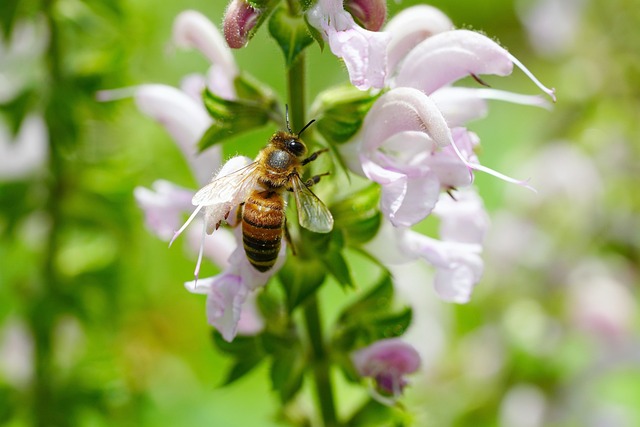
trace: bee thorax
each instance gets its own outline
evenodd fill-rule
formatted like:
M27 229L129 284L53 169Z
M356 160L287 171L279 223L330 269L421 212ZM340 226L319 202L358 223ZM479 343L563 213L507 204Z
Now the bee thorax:
M273 150L269 155L267 159L267 165L271 168L279 170L286 170L290 166L293 159L292 158L291 154L283 150Z

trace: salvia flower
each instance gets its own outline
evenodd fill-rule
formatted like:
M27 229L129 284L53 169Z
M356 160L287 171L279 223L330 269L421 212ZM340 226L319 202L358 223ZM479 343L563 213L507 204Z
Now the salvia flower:
M344 61L348 71L351 83L359 89L364 90L371 88L383 88L386 75L386 50L391 36L383 32L376 32L367 30L359 26L354 19L344 8L342 0L318 0L315 6L310 9L307 13L309 23L319 30L323 37L329 44L332 53Z
M208 322L218 330L226 341L232 341L238 333L247 335L259 332L262 328L263 322L255 304L255 291L264 286L275 273L280 269L284 262L284 255L286 251L286 244L282 245L278 258L274 267L266 272L259 272L249 264L243 246L239 243L229 258L227 266L223 272L213 277L186 282L185 286L190 292L203 294L207 294L206 310ZM237 242L241 241L241 231L238 226L235 231Z
M364 377L369 377L374 380L375 386L372 390L373 397L385 404L393 404L402 393L408 383L404 376L413 373L419 369L421 361L420 356L413 346L399 339L395 338L378 341L353 353L351 357L354 365L359 374Z

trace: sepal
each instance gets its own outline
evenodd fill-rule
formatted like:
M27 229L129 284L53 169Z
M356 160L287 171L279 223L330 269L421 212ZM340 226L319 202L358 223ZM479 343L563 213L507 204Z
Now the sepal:
M269 21L269 31L284 54L286 66L290 67L301 53L313 42L313 38L307 29L307 25L302 17L291 15L285 6L281 6L274 11Z
M316 128L329 142L340 144L347 142L359 131L366 115L378 96L366 91L362 91L350 85L334 87L323 92L318 96L313 108L312 116L316 118Z

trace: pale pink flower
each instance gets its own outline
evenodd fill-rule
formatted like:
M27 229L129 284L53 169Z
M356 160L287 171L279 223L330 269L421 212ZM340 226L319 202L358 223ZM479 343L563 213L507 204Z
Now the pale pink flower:
M255 305L255 300L252 294L267 283L272 276L282 267L287 246L283 244L277 261L273 268L266 272L260 272L251 266L245 254L243 246L239 244L229 258L227 266L223 272L213 277L186 282L185 286L190 292L203 294L207 295L206 309L208 322L217 329L227 341L232 341L237 333L250 334L259 332L262 328L263 322ZM237 243L242 241L241 231L239 227L235 230Z
M429 37L435 34L453 29L453 24L449 18L437 8L427 5L417 5L403 10L393 17L385 26L384 31L390 34L391 38L388 48L388 70L392 74L399 62L418 44Z
M383 87L386 74L387 46L391 36L383 32L377 32L369 31L356 24L352 16L344 9L342 0L318 0L315 6L308 11L307 16L309 23L317 29L328 43L333 54L344 60L352 84L362 90Z
M482 244L489 228L490 222L489 216L484 207L483 201L477 192L473 187L468 187L454 192L455 199L447 194L442 194L433 212L437 216L440 218L440 224L439 235L443 240L463 243L476 244Z
M31 114L25 117L15 138L12 138L9 131L0 120L0 181L19 180L27 177L45 166L49 155L48 142L48 133L46 125L43 119L39 115Z
M173 237L174 233L181 225L183 213L191 211L191 201L194 191L180 187L168 181L162 180L157 180L152 185L152 189L137 186L134 190L134 196L139 207L143 210L147 227L162 239L168 241Z
M555 101L555 90L546 87L540 83L530 71L512 55L493 40L479 33L467 30L453 30L438 33L426 39L413 48L406 56L398 68L396 76L391 83L392 88L402 86L418 88L425 93L430 94L442 87L469 75L493 74L501 76L509 75L512 71L514 65L518 66L538 87Z
M212 64L211 69L215 75L228 84L233 82L239 71L232 54L219 31L209 19L197 11L192 10L188 10L179 14L174 20L173 33L173 39L175 44L180 47L187 48L195 48L201 52Z
M484 265L480 254L483 248L480 244L438 240L408 229L401 230L401 245L408 256L420 258L428 262L436 268L436 273L434 279L434 288L439 297L446 301L458 303L465 303L469 301L473 289L482 276Z
M372 391L372 396L382 403L391 405L402 393L408 383L404 376L416 372L419 368L421 363L420 356L413 346L399 339L395 338L381 340L354 352L351 357L356 369L361 376L374 378L375 387Z

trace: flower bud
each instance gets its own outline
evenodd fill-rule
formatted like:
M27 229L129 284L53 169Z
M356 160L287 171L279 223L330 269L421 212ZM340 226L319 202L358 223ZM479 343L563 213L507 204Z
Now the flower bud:
M252 32L262 11L255 8L245 0L232 0L227 7L224 18L223 23L224 36L230 48L238 49L244 47L252 35Z
M386 0L346 0L343 7L366 29L372 31L379 31L382 27L385 21L387 11Z

